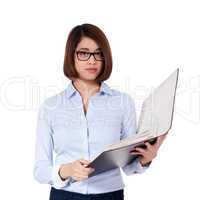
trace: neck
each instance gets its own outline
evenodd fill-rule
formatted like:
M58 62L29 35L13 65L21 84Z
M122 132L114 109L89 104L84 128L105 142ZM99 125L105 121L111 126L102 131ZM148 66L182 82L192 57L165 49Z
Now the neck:
M97 92L98 92L100 88L100 84L94 81L87 80L77 79L73 81L73 84L77 90L78 90L81 95L81 96L85 97L89 97L93 95Z

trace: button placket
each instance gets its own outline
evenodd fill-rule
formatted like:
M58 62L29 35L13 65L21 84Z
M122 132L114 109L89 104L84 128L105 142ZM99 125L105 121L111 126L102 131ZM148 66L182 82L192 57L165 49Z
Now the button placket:
M85 115L83 101L81 96L79 94L79 99L81 99L81 103L80 101L81 107L81 118L84 123L84 126L86 130L86 136L84 142L84 149L86 146L86 151L84 151L85 157L85 159L90 160L89 142L89 125L88 120L90 109L90 104L91 96L88 100L88 106L86 114ZM88 193L88 184L86 186L86 193ZM88 183L88 179L87 182Z

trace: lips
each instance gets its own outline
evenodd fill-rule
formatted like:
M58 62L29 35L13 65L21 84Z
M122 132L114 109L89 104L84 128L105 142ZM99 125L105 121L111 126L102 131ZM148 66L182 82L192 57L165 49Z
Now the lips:
M93 73L97 72L97 68L86 68L86 72L87 71L91 73Z

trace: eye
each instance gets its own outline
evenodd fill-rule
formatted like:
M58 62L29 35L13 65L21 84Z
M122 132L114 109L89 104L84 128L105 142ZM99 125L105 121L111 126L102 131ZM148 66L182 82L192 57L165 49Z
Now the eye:
M100 58L102 59L104 57L102 52L95 52L96 59L97 58L101 59Z
M89 52L84 51L80 51L78 52L79 56L83 57L87 57L89 54Z

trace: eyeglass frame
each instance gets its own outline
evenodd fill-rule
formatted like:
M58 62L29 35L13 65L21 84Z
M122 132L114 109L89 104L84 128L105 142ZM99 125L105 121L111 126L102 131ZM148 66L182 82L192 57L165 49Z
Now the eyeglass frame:
M79 61L88 61L90 58L92 54L94 58L96 61L104 61L104 56L103 58L102 56L103 59L101 60L97 60L95 56L96 53L100 53L99 52L91 52L79 50L77 51L75 51L77 57ZM89 53L90 54L87 60L83 60L79 59L78 53L81 53L79 52ZM103 52L100 51L101 54Z

